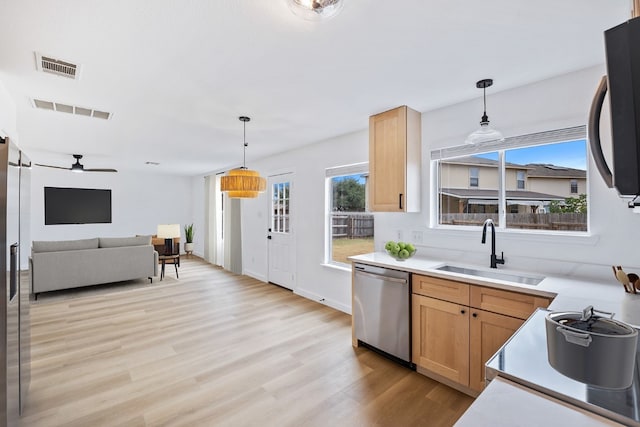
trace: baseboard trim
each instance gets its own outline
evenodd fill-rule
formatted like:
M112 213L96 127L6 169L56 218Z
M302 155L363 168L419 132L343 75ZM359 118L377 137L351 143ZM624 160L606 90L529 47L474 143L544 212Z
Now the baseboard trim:
M243 270L243 275L245 275L253 278L260 281L264 282L268 282L268 281L267 277L262 274L249 270Z
M347 314L351 314L351 308L346 305L334 300L328 299L324 297L313 292L308 291L300 288L296 288L293 292L296 294L306 298L320 303L326 305L335 309L343 312Z

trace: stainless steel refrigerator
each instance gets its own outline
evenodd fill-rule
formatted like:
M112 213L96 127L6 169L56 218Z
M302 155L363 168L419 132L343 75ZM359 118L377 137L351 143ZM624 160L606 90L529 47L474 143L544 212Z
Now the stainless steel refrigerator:
M8 138L0 138L0 260L6 275L0 274L0 316L0 380L3 385L0 390L0 425L16 425L24 404L30 380L30 345L28 251L30 245L29 224L29 195L31 164L26 155L19 150Z

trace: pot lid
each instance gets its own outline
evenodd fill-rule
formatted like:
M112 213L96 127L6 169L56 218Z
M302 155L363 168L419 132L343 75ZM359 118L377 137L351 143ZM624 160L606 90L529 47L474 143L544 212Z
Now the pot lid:
M579 331L613 336L632 335L636 333L633 328L621 322L608 318L595 315L598 310L594 310L591 305L581 312L568 312L554 313L550 314L550 319L566 327L572 328ZM614 313L606 313L612 317Z
M559 323L564 326L570 327L582 331L606 335L628 335L633 333L628 328L609 319L594 316L587 320L582 320L579 318L570 318L554 319Z

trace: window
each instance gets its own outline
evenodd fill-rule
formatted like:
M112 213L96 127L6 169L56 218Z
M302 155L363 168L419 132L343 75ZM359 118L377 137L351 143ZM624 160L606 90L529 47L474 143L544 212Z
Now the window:
M474 167L470 167L469 170L469 186L472 187L478 187L479 185L479 169Z
M349 264L348 256L374 252L374 219L373 214L367 211L367 193L368 163L326 169L327 183L327 195L328 205L326 263Z
M521 170L516 171L517 189L522 190L526 189L525 188L525 171Z
M432 225L465 226L480 226L490 217L500 228L571 232L584 232L588 230L587 217L588 205L586 175L587 152L584 126L572 128L521 136L476 146L467 145L432 151L431 156L437 171L434 191L436 195L437 218L432 221ZM466 174L461 168L469 171L469 187L464 181Z
M280 182L273 184L272 192L272 204L271 231L274 233L288 233L290 224L290 214L289 210L290 206L290 182Z
M578 182L576 179L572 179L570 182L570 193L573 194L577 194L578 192Z

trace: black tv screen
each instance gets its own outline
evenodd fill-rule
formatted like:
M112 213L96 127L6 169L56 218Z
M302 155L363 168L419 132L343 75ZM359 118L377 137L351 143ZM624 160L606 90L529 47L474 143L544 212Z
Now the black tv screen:
M112 223L111 195L111 190L103 189L67 188L51 187L44 187L44 194L45 220L45 225L64 224L77 224Z

